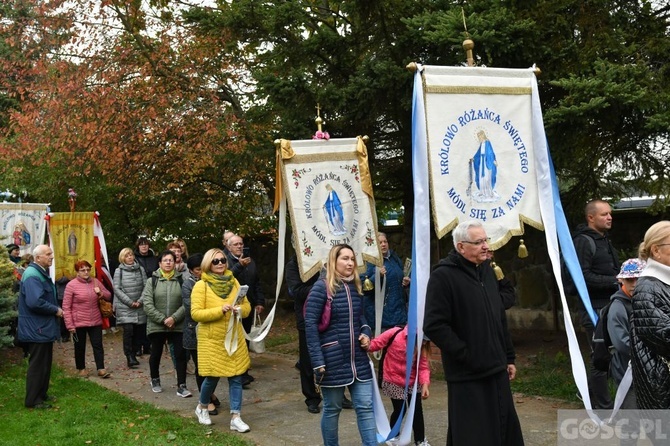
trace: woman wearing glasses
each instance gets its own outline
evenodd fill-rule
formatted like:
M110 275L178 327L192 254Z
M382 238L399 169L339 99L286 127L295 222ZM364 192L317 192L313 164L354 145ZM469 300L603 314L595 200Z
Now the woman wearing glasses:
M102 338L102 318L98 304L99 297L111 302L111 293L96 279L91 277L91 264L85 260L79 260L73 265L77 276L67 284L64 293L63 305L64 319L67 330L71 333L74 341L75 364L80 376L85 377L89 375L86 369L86 338L88 334L92 348L98 376L102 378L109 378L109 373L105 370L104 359L104 352Z
M159 369L164 345L166 341L174 347L178 387L176 395L185 398L193 396L186 386L186 359L183 349L183 326L185 315L181 290L183 280L179 272L175 272L175 255L167 249L159 255L159 267L145 285L142 295L142 300L147 318L147 334L151 343L150 365L151 387L154 393L162 392Z
M241 320L251 312L251 305L245 296L240 302L236 302L240 286L231 271L227 269L227 257L221 249L211 249L205 253L201 266L201 280L194 285L191 295L191 315L194 321L198 322L197 333L198 368L200 375L204 377L201 389L199 403L195 410L199 423L207 425L211 424L208 411L208 405L218 382L221 377L228 377L230 411L231 415L230 429L239 432L249 432L250 427L240 418L243 392L242 377L249 367L250 360Z
M344 397L344 389L348 386L357 418L358 429L364 446L377 446L376 427L372 404L372 375L366 351L369 347L371 331L363 314L361 281L356 270L357 264L354 250L349 245L341 244L333 247L330 251L326 270L313 286L306 301L305 317L305 329L307 344L316 381L320 386L323 398L323 413L321 421L322 436L325 446L335 446L339 445L338 434L338 423ZM322 323L322 317L329 300L331 309L330 318L327 324Z

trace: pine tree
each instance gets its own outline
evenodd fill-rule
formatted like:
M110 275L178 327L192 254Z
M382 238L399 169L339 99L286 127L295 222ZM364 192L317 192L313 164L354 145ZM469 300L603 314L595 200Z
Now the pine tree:
M16 279L14 275L14 265L9 259L8 253L4 246L0 246L0 350L13 345L13 337L9 334L11 322L17 317L16 304L18 295L15 291L15 285Z

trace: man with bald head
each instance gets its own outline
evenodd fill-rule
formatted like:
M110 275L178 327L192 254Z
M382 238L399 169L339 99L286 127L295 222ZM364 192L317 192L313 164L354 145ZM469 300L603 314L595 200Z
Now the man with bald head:
M619 272L620 263L617 252L609 239L608 234L612 227L612 210L608 202L596 198L585 205L585 212L586 224L579 225L573 237L573 241L593 310L598 314L603 307L609 303L611 295L615 293L619 288L617 276ZM612 409L613 405L608 386L608 373L594 368L592 360L589 375L589 390L591 402L594 409ZM589 345L593 351L593 339L594 325L581 300L577 299L578 309L582 325L586 333Z
M53 343L60 337L59 320L63 315L63 310L58 305L56 287L49 274L49 268L53 261L53 251L48 245L38 245L33 251L34 261L28 265L22 277L18 305L18 340L25 344L29 357L29 364L27 372L25 406L29 408L42 409L50 408L48 391L53 357Z

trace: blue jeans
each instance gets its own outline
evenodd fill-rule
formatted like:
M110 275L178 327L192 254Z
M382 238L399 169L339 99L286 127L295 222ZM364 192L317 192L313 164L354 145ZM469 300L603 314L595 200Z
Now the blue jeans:
M230 414L240 414L242 405L243 390L242 383L242 375L236 375L238 376L228 377L229 391L229 398ZM220 377L205 377L200 392L199 404L206 405L210 402L212 394L216 388Z
M354 383L348 386L356 414L358 428L361 438L363 446L377 446L376 427L373 410L372 395L372 381L362 382L354 380ZM342 408L345 387L321 387L323 399L323 413L321 421L321 427L324 446L339 446L338 429L339 414Z
M211 401L211 396L214 392L219 381L219 377L204 377L200 390L199 403L203 406L208 405Z

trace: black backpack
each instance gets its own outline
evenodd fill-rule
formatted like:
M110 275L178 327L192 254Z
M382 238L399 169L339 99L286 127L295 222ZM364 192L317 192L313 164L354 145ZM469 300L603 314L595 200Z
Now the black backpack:
M393 335L389 339L388 343L382 348L381 352L381 356L379 360L377 374L377 379L378 385L381 389L383 378L383 368L384 362L388 347L392 344L395 338L403 329L403 327L399 327Z
M565 263L563 256L562 255L560 260L561 264L561 273L563 286L566 296L578 296L578 291L570 273ZM576 238L581 236L586 238L588 240L590 249L591 255L594 255L596 251L596 247L594 239L586 234L580 234L573 237L573 243Z
M598 370L603 371L608 371L609 369L612 356L612 351L613 347L607 324L609 311L611 306L614 301L610 301L607 305L600 310L599 318L594 330L592 341L593 341L593 347L592 358L594 367ZM624 298L617 296L614 298L624 303L627 313L629 312L628 308L625 304Z

